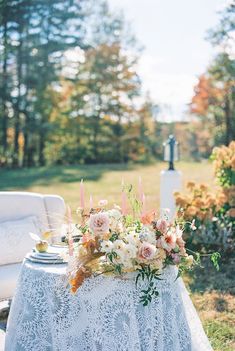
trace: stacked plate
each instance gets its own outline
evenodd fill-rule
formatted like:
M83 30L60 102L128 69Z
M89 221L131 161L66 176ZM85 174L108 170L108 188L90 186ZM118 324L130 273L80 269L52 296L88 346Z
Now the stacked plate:
M65 250L53 250L53 248L49 248L48 251L49 252L41 253L35 250L26 255L26 258L31 261L37 263L54 264L65 263L65 262L61 256L60 254Z

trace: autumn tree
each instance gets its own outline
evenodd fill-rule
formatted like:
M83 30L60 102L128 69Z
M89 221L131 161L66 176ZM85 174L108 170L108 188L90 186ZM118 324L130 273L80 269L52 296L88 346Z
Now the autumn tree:
M125 31L125 24L122 17L117 14L111 14L106 3L101 1L100 6L94 10L99 13L98 19L92 20L92 33L89 33L89 47L79 53L83 58L77 65L69 80L63 78L63 87L70 86L66 107L62 115L57 109L62 124L67 123L66 141L69 137L68 130L73 141L73 151L67 146L71 143L63 146L63 153L66 149L68 153L66 160L82 162L123 162L128 160L127 136L131 127L138 117L135 99L140 93L140 81L135 69L137 58L136 53L131 53L132 45L127 52L127 35ZM48 143L48 149L53 147L53 139L52 144ZM81 154L81 145L84 150Z
M22 161L20 154L20 139L23 143L23 160L25 165L44 164L44 156L45 140L49 126L48 119L51 108L51 101L48 92L51 86L55 86L59 78L64 53L68 48L83 45L81 38L85 34L82 25L84 15L81 9L83 1L73 1L52 0L48 2L40 0L21 0L17 1L5 0L0 3L0 38L1 42L0 63L3 78L1 86L1 110L0 118L2 122L3 130L2 134L3 152L10 151L10 158L17 167ZM13 146L7 145L7 132L10 127L10 123L13 130Z
M197 85L195 88L195 93L192 99L191 108L191 112L204 121L204 129L208 123L213 135L215 144L219 144L224 143L228 145L230 141L235 139L235 61L234 52L235 42L234 38L235 24L235 2L232 0L222 12L218 26L209 32L208 38L219 51L209 66L206 72L200 77Z
M207 74L200 76L198 83L195 88L195 93L192 99L191 108L191 112L204 121L204 128L207 126L213 130L214 134L214 143L222 143L229 144L229 142L235 138L235 122L234 124L235 117L234 113L235 107L235 98L234 94L235 78L235 66L233 61L229 59L228 54L219 54L209 68Z

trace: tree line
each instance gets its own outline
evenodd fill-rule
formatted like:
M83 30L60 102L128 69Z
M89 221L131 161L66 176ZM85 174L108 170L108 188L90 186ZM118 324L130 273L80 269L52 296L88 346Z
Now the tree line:
M2 165L23 166L43 165L47 163L124 162L151 153L153 148L150 132L154 134L151 103L150 99L142 99L140 103L141 83L136 70L139 51L135 40L121 14L112 14L105 0L52 0L48 1L40 0L2 0L0 6L0 71L1 77L0 90L1 108L0 113L1 133L1 148L0 152Z
M190 109L192 114L198 116L198 122L196 128L204 127L202 129L209 131L210 138L210 142L209 146L224 144L229 145L230 141L235 140L235 1L231 0L226 7L220 14L220 21L216 28L209 31L208 38L212 44L217 49L216 53L207 70L203 74L199 76L198 83L195 88L195 92L192 100Z
M0 165L10 167L29 167L53 163L60 164L110 162L147 161L162 154L161 146L163 139L172 128L157 121L153 111L156 111L149 96L143 96L141 82L137 70L137 63L142 50L121 13L111 13L106 0L0 0ZM234 60L226 50L217 57L208 71L199 80L190 109L197 117L197 121L190 130L191 136L195 135L196 145L201 129L200 123L210 126L216 126L210 145L223 142L227 143L234 135ZM211 35L211 40L217 43L230 43L226 36L234 29L233 15L234 5L229 5L223 14L220 26ZM224 17L229 18L229 25L224 26ZM179 128L182 133L182 127L176 124L172 130ZM193 142L190 136L189 143Z

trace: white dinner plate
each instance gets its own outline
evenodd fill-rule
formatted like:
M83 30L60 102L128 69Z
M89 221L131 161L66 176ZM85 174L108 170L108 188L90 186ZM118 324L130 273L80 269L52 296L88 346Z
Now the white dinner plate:
M59 257L60 257L58 253L42 253L35 251L34 251L30 253L32 257L33 256L34 258L49 259L55 259Z
M52 264L60 264L65 263L62 258L52 259L40 258L36 258L31 255L32 254L27 254L29 255L26 255L26 259L30 260L30 261L35 263Z

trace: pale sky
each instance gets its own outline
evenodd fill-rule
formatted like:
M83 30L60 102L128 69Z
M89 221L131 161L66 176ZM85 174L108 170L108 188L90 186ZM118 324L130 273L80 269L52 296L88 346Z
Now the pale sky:
M218 22L219 17L218 12L222 7L225 2L224 0L108 0L112 9L123 9L127 21L131 23L133 31L139 41L145 48L139 64L138 71L142 79L144 90L149 90L154 102L164 104L170 104L172 108L171 112L167 112L168 116L162 117L168 119L182 119L182 113L193 94L193 87L197 81L197 77L204 72L208 64L215 53L215 49L205 39L207 30L215 26Z

